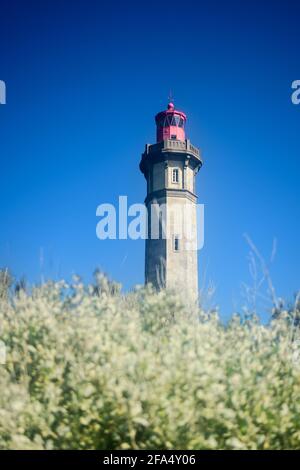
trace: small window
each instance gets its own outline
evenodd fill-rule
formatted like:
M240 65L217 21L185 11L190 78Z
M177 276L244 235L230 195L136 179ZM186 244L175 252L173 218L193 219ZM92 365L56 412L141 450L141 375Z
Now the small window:
M180 121L180 117L178 115L174 115L174 119L176 124L176 126L178 126Z
M170 122L169 115L166 115L164 123L164 127L170 127Z
M171 138L172 140L176 140L177 138L178 137L174 134L171 134Z
M179 127L183 128L184 126L184 122L183 118L180 118L179 125Z
M175 114L168 114L165 119L165 126L169 127L170 126L176 126L176 121L174 115Z
M178 168L174 168L172 171L172 183L179 183L179 170Z
M179 243L179 237L178 235L174 235L173 240L173 247L174 251L179 251L180 248Z
M170 126L175 126L176 124L175 119L173 114L171 115L169 115L169 120Z

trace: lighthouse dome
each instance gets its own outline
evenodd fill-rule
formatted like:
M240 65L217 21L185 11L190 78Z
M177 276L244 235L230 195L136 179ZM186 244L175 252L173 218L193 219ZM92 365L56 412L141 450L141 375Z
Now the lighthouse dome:
M157 129L157 142L170 139L174 140L178 140L185 141L185 131L186 115L182 111L176 110L174 104L170 101L166 110L159 113L155 116L156 125Z

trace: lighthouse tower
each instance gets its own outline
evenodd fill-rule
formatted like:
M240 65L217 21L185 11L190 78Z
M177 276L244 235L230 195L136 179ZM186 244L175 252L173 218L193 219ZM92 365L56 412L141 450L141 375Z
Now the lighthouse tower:
M156 128L156 144L147 144L140 163L140 169L147 180L147 195L145 201L148 212L148 222L145 258L145 282L153 284L157 289L164 288L170 288L182 293L186 297L196 301L198 297L197 237L197 212L196 207L197 201L195 179L197 173L202 166L202 162L199 151L185 136L186 115L181 111L175 109L174 104L170 102L166 110L159 113L155 116Z

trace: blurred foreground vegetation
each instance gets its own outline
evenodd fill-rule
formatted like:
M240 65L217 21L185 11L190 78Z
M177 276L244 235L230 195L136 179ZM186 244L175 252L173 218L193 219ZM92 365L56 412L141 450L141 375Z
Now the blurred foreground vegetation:
M149 288L137 290L127 295L121 294L118 285L97 274L95 284L83 285L78 278L73 284L49 283L29 289L22 282L12 290L8 272L2 271L0 277L0 337L6 349L6 363L0 366L0 449L9 449L290 449L300 448L300 359L296 320L299 316L299 309L278 312L268 326L260 324L256 317L243 319L235 315L225 327L214 312L204 312L198 308L185 306L174 294L165 292L155 293Z

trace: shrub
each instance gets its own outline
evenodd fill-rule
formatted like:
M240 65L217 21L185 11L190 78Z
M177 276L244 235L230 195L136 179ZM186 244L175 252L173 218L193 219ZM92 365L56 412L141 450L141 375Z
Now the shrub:
M31 292L21 289L12 296L0 295L0 338L6 345L7 363L0 366L0 448L5 449L193 449L292 449L300 447L300 369L297 360L296 342L291 343L290 323L286 320L284 312L267 326L254 319L245 322L235 315L225 327L215 313L207 313L185 306L174 294L163 291L156 293L149 288L137 290L125 296L116 288L106 283L103 288L83 284L78 280L76 284L52 283L33 288Z

